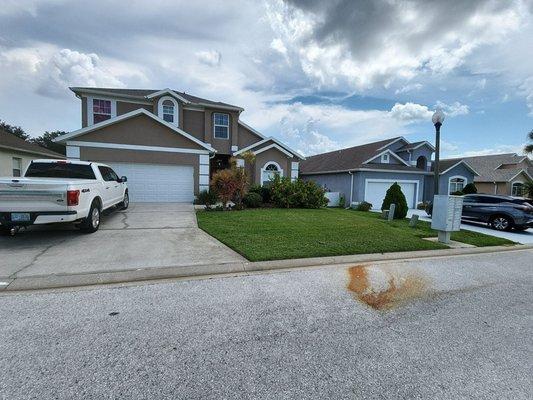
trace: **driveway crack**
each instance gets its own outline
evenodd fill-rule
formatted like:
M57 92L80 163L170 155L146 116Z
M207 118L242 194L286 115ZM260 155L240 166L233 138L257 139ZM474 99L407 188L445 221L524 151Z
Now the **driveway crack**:
M121 223L125 226L121 229L128 229L130 227L127 221L128 217L128 215L125 211L123 214L123 219L122 217Z
M29 263L10 275L9 278L14 279L16 279L18 274L24 270L34 265L35 262L50 249L55 246L63 244L68 239L65 239L58 242L54 243L53 243L47 246L33 257L33 258Z

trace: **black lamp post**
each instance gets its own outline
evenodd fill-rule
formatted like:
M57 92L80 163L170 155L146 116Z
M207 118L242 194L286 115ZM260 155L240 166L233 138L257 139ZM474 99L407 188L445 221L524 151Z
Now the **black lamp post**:
M432 121L435 127L436 135L435 157L434 174L434 194L437 195L439 194L439 185L440 163L440 127L441 127L445 117L443 112L438 108L432 116Z

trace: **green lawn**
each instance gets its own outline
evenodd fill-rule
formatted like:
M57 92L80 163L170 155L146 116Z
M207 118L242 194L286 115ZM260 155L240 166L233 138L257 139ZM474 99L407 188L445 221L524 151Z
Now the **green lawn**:
M199 211L197 215L199 227L251 261L314 257L340 255L440 249L447 248L444 245L427 241L421 238L436 236L436 232L431 229L429 223L420 221L417 228L410 228L407 220L397 220L391 223L381 219L377 213L335 209L255 209L229 212ZM511 241L468 231L452 233L451 239L479 246L509 245Z

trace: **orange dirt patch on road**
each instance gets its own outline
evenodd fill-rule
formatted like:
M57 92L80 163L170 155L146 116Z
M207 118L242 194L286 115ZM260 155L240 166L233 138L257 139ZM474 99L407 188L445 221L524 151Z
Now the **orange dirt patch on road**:
M368 266L358 265L348 269L349 281L347 288L356 295L358 299L373 308L379 310L389 309L407 300L414 298L421 297L427 293L429 285L429 280L419 273L411 271L404 274L394 274L393 272L374 266Z

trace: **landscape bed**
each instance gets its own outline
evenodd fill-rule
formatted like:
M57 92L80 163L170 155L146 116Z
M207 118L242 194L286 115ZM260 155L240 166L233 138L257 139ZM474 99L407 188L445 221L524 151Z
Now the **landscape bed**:
M416 228L409 227L407 219L390 222L381 219L379 214L340 209L274 209L253 209L229 212L201 211L197 212L198 225L202 229L251 261L263 261L270 260L358 254L443 249L448 247L444 245L422 239L437 236L437 232L431 229L429 223L420 220ZM478 246L514 245L512 241L465 230L452 233L452 240Z

